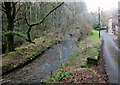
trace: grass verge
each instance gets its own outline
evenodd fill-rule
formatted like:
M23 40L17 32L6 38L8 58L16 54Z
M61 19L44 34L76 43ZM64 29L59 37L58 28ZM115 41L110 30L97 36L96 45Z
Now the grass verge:
M98 31L96 30L92 30L91 34L93 35L87 38L90 38L88 39L94 40L98 40L99 38Z
M3 76L4 74L9 72L17 68L22 67L26 64L33 60L39 55L49 48L50 47L55 44L55 40L52 40L45 37L42 37L38 38L34 40L35 44L32 44L32 43L25 46L21 46L21 47L14 49L16 50L8 53L3 54L2 57L2 72Z

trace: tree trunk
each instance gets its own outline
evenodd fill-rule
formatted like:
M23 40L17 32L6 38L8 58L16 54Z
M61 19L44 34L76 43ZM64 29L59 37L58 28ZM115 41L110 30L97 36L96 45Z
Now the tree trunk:
M8 24L7 28L8 33L9 31L13 31L14 27L15 13L16 12L15 3L9 2L4 2L5 7L4 8L6 12L7 18L7 22L8 23L7 26ZM14 35L13 34L9 34L7 37L7 45L6 52L9 52L14 50Z
M9 34L7 37L7 47L6 51L9 52L14 50L14 35L13 34ZM13 20L10 16L8 19L8 24L7 31L13 31L14 25L14 20L13 22L14 18Z
M9 52L14 50L14 36L13 35L9 35L7 38L7 50L5 51Z

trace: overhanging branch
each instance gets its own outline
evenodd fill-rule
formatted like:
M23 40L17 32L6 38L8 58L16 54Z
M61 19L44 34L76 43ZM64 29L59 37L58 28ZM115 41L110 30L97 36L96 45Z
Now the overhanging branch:
M35 26L40 24L43 23L46 18L54 11L62 5L65 3L63 2L48 12L43 18L40 22L34 24L30 24L30 26Z
M26 17L26 11L25 14L25 21L28 26L31 27L31 26L28 22L27 18Z
M18 18L13 21L15 22L19 20L24 19L22 18Z
M28 40L26 41L31 42L32 42L31 38L31 34L30 34L32 27L40 24L43 23L46 18L54 11L62 5L65 3L63 2L57 6L48 12L43 18L41 18L43 19L38 22L33 24L29 24L29 23L26 16L26 11L25 14L25 21L28 27L27 36Z

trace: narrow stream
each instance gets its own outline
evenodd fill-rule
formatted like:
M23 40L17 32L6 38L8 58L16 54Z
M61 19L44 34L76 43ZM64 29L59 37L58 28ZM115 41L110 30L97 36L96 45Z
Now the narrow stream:
M69 56L73 54L73 52L77 49L76 40L72 37L68 35L67 37L68 37L66 41L60 44L57 44L52 47L48 50L42 55L40 56L36 59L27 65L23 67L8 74L3 76L3 82L18 83L41 83L39 82L47 76L50 75L51 71L55 71L56 70L61 66L61 62L65 62L68 58ZM61 53L61 58L60 56Z

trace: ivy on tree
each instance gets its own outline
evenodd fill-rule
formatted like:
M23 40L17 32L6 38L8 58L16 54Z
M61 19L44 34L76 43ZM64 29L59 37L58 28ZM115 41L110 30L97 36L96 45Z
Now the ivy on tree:
M28 29L26 35L21 33L22 32L18 32L12 29L14 29L14 23L18 20L23 18L20 18L16 19L16 16L18 12L20 9L20 8L19 6L17 10L16 7L16 6L18 2L3 2L2 5L2 9L3 7L2 11L6 14L7 18L7 24L8 22L7 30L5 31L3 31L3 36L4 34L7 38L7 52L13 51L14 49L14 36L16 35L23 38L24 39L28 42L33 43L35 42L32 42L31 35L31 30L33 27L38 25L44 22L45 20L51 13L64 4L64 2L61 3L57 6L51 10L38 22L30 24L27 19L26 15L26 11L25 14L24 18L26 23L28 27Z

